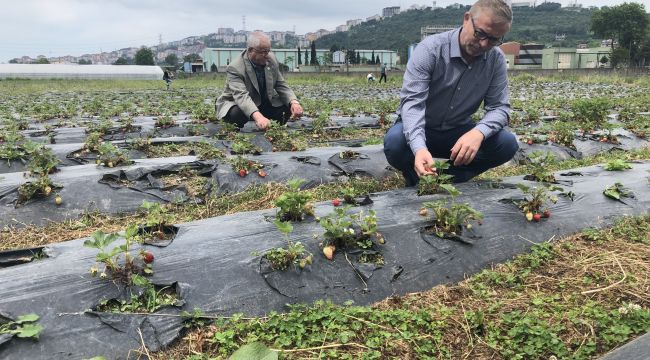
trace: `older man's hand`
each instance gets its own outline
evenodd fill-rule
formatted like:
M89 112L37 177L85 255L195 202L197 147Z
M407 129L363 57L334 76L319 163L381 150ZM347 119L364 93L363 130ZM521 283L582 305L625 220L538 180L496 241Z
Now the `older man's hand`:
M267 130L270 124L270 122L261 112L257 111L252 114L252 118L255 122L259 129L263 130Z
M290 109L291 111L291 118L294 119L299 119L303 114L303 109L299 103L300 102L294 101L293 102L292 100Z

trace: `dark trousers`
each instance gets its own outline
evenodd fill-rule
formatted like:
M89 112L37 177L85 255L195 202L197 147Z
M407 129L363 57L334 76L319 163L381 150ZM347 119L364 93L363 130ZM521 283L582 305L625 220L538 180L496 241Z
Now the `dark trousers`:
M264 106L260 106L259 111L266 117L270 119L278 121L281 124L285 124L292 114L288 106L273 107L271 104ZM231 123L242 129L246 122L251 121L241 110L238 106L234 105L229 110L227 114L224 118L224 121Z
M382 78L386 84L387 81L387 78L385 73L382 73L379 80L379 84L380 82L381 84Z
M468 165L455 166L452 164L445 172L454 176L453 181L457 183L467 181L491 168L498 166L512 159L518 149L518 144L515 135L503 129L490 137L484 140L473 161ZM415 157L408 144L403 132L403 125L400 118L387 132L384 139L384 152L389 164L395 168L401 171L406 181L406 186L416 186L420 179L414 169L414 163ZM474 128L475 124L471 123L451 130L441 131L425 130L426 145L433 158L439 158L450 159L451 149L459 138L468 131Z

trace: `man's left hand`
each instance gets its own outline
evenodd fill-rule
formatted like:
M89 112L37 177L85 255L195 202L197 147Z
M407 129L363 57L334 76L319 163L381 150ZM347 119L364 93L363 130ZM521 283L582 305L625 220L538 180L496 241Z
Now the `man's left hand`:
M297 101L293 101L291 104L290 110L291 112L291 118L294 119L298 119L302 116L303 112L303 108L301 106Z
M454 162L454 166L467 165L473 161L484 139L484 135L477 129L472 129L460 137L452 148L451 151L451 158Z

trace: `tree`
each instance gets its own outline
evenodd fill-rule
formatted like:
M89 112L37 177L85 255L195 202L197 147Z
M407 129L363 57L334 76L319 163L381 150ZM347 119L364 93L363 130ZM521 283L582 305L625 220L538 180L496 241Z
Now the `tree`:
M309 63L308 51L305 48L304 56L305 54L305 65L308 65Z
M357 64L361 64L361 59L360 54L357 50L356 54L356 58L355 63Z
M124 57L120 57L112 64L115 65L128 65L129 61L125 58Z
M642 4L634 3L623 3L623 4L611 7L605 7L595 11L592 17L591 28L595 35L607 39L617 40L620 47L628 50L630 59L636 60L642 40L647 33L648 27L650 21ZM612 54L612 65L614 65L614 60L615 54ZM612 49L614 49L614 41L612 41Z
M313 65L319 65L317 57L315 42L316 41L312 41L311 44L311 60L310 64Z
M49 60L47 58L43 57L42 57L36 60L35 64L50 64Z
M216 64L213 63L211 66L210 71L213 72L218 72L218 68L217 68Z
M11 64L17 64L18 62L18 60L14 58L15 59L12 59L8 62Z
M302 56L300 47L298 45L297 49L298 63L298 65L302 65Z
M621 47L620 47L613 50L611 56L611 64L613 68L625 65L628 61L630 57L630 55L629 50Z
M153 54L152 50L143 46L136 52L135 57L135 64L138 65L155 65Z
M374 50L372 50L371 56L369 61L367 62L370 64L376 64L375 61L375 57Z
M599 62L604 66L609 60L609 58L605 55L604 55L600 58Z
M381 64L379 57L379 55L376 56L375 64Z
M92 64L92 61L90 60L80 59L78 62L79 65L88 65Z
M171 66L176 66L178 63L178 58L176 54L175 53L171 53L165 57L165 63Z
M183 57L184 62L195 62L203 60L199 57L201 56L195 53L192 53Z

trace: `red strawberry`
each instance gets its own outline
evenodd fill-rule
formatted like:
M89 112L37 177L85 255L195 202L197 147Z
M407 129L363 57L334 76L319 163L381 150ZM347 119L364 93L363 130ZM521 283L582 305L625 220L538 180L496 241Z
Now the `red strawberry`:
M533 145L534 143L532 139L529 139L527 142L528 145Z
M261 177L265 177L267 175L265 171L260 169L259 171L258 169L258 175Z
M336 207L340 205L341 203L340 199L337 198L332 200L332 205Z
M154 261L154 257L153 253L146 251L148 252L144 252L143 257L143 261L148 264L153 262Z
M541 214L537 213L536 212L533 216L534 221L539 222L541 220L542 216Z
M239 171L239 175L240 177L244 177L248 174L247 173L245 169L240 169Z
M543 213L543 217L545 218L549 218L550 216L550 212L549 210L545 210Z

